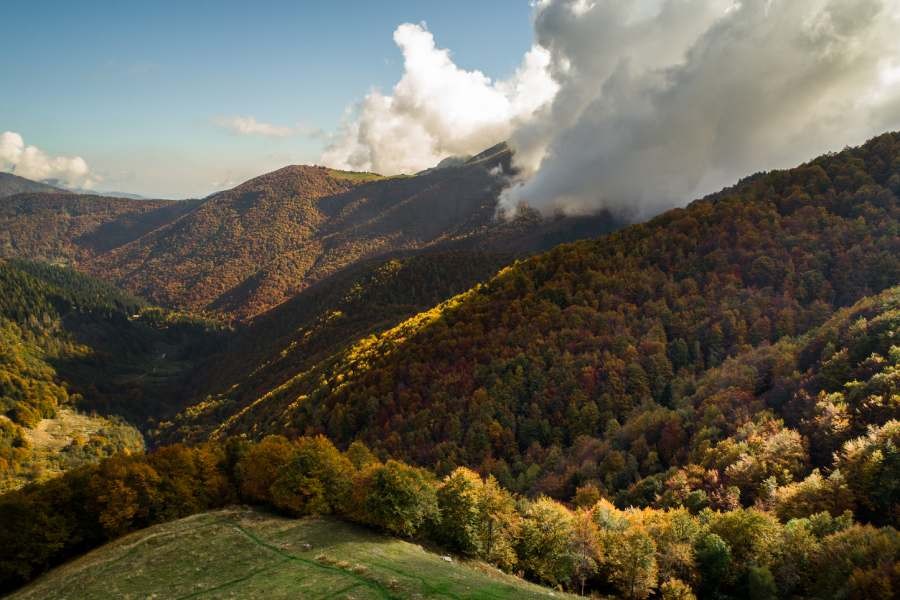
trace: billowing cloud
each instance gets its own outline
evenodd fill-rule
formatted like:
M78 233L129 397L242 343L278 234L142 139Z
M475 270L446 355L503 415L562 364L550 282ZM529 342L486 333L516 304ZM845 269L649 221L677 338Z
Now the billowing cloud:
M349 115L342 129L323 154L322 161L332 167L356 170L368 170L386 174L409 173L431 167L447 156L473 154L509 137L520 123L528 120L552 99L557 87L548 74L549 54L537 45L527 53L515 74L508 80L494 81L479 71L465 71L454 63L448 50L437 47L432 35L423 25L407 24L399 25L394 34L394 40L404 55L404 74L389 96L378 91L371 91Z
M887 129L900 127L900 0L652 0L630 3L613 0L542 0L535 6L535 42L549 51L551 76L561 85L550 107L516 128L511 139L526 177L504 194L503 203L510 207L522 202L548 211L587 212L607 208L636 220L717 189L757 170L790 166L825 151L860 142Z
M97 177L92 174L85 160L79 157L50 156L35 146L26 146L21 135L11 131L7 131L0 134L0 169L30 179L38 181L55 180L68 187L89 189L96 183Z
M259 121L254 116L233 116L215 119L217 125L237 135L269 137L288 137L300 135L316 137L321 135L321 130L308 127L302 124L291 126L281 126Z

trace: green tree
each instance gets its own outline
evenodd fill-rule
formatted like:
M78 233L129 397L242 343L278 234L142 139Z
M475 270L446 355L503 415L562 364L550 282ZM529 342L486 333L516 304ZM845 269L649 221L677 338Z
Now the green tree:
M699 538L695 546L697 564L701 579L701 596L706 597L716 595L722 583L728 578L731 567L731 550L727 542L721 537L714 533L708 533Z
M333 513L343 514L347 512L355 469L350 460L338 451L328 439L322 436L300 438L297 442L291 461L282 467L270 488L273 503L276 507L296 515L328 514Z
M282 436L268 436L245 452L236 465L236 472L242 496L249 501L258 503L273 504L272 486L281 474L283 469L293 460L297 447Z
M518 560L516 549L521 529L521 517L516 508L515 500L509 492L502 488L493 476L488 476L482 488L478 503L479 519L478 534L483 558L489 562L510 571Z
M461 467L456 469L444 479L437 491L437 499L440 512L440 518L437 528L437 536L440 541L456 551L471 556L481 555L483 551L482 540L479 534L481 519L480 502L484 485L480 476L471 470Z
M572 551L572 542L574 535L574 518L571 512L562 505L548 498L544 497L529 503L524 510L518 552L520 564L529 576L553 586L570 584L575 572L575 557Z
M367 522L395 534L407 537L415 535L425 523L436 518L438 514L437 500L434 479L429 472L390 459L383 465L375 465L363 470L357 480L363 495L364 516Z
M633 523L623 530L608 530L601 533L603 564L610 579L623 598L630 600L641 600L648 597L653 592L657 585L658 566L656 560L656 545L644 527L637 523Z

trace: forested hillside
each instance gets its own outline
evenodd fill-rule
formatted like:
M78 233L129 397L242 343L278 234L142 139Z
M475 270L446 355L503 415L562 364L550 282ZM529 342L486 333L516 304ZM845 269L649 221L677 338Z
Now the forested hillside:
M121 451L140 451L145 444L140 433L119 417L127 418L132 424L142 425L150 417L160 417L179 408L177 389L190 367L212 348L216 334L207 326L151 308L145 302L71 270L34 263L0 260L0 490L51 476L76 465Z
M30 180L10 173L0 172L0 198L22 193L59 193L64 191L50 185Z
M260 314L305 289L361 261L392 253L438 247L509 252L518 256L584 235L596 235L614 228L614 221L607 216L585 219L544 220L530 213L508 222L495 220L498 196L505 180L490 170L509 156L507 151L487 162L481 161L461 167L436 170L415 177L381 178L373 174L340 172L319 167L290 166L249 181L229 191L211 196L185 217L142 238L96 258L89 269L161 304L246 318Z
M685 465L692 443L714 447L737 435L735 461L751 455L753 430L763 437L802 425L801 401L776 400L765 378L746 395L721 394L717 400L721 416L709 415L710 427L701 428L703 383L726 361L751 350L805 335L829 319L835 310L900 282L900 205L900 134L886 134L859 148L821 158L795 169L754 176L723 192L596 241L568 244L508 268L495 278L380 335L364 338L329 360L240 405L223 425L200 410L184 414L179 425L186 432L204 428L217 434L324 433L343 445L358 437L385 453L437 467L441 473L463 463L497 475L509 487L567 497L580 485L591 482L607 494L636 493L634 486L646 478L651 491L671 468ZM898 415L891 394L884 410L871 412L852 426L854 433ZM716 503L754 502L753 482L739 499L733 491ZM802 455L794 477L813 464ZM853 380L844 378L825 390L831 393ZM882 348L884 361L894 355L890 348ZM820 463L825 449L812 448Z
M237 329L227 345L197 370L192 379L193 391L210 397L210 401L190 407L195 419L201 410L207 420L227 418L237 405L277 387L297 373L305 371L361 337L389 329L405 319L463 291L493 275L512 258L509 253L458 252L428 252L382 260L366 261L302 292L290 300ZM191 436L168 425L163 427L161 439L180 441L187 439L202 441L207 433L201 429Z
M0 257L18 258L79 266L95 254L140 236L164 222L176 218L182 211L191 207L192 203L155 200L136 200L66 193L23 193L0 199Z
M599 235L620 225L608 215L545 218L526 210L511 220L497 219L498 196L506 181L500 169L509 169L510 151L502 144L460 166L431 170L412 177L384 178L372 173L343 172L319 167L289 166L203 199L182 202L116 199L85 195L23 194L0 200L0 256L66 263L167 307L245 320L264 312L316 284L366 261L427 250L487 252L521 257L566 241Z

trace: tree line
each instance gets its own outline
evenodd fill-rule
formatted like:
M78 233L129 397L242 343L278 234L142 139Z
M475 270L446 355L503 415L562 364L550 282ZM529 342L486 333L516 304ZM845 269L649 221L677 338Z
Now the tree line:
M686 507L654 508L617 507L587 485L565 504L544 496L531 499L508 492L495 479L461 467L440 479L431 472L393 459L382 461L359 441L340 451L323 435L290 440L272 435L257 443L238 438L192 447L174 444L147 454L121 455L70 472L59 478L0 497L0 589L9 591L58 563L136 529L239 502L265 507L290 516L332 515L397 536L432 542L463 556L484 561L537 582L578 593L608 594L630 599L657 598L887 598L899 588L900 534L894 529L857 523L850 512L838 513L793 503L789 515L759 507L722 510Z

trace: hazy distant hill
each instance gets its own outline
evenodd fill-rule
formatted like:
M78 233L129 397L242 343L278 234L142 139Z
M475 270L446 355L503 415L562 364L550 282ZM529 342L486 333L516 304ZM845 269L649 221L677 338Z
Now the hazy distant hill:
M181 202L158 200L134 200L59 192L55 193L24 193L0 199L0 257L29 259L70 264L81 267L96 254L136 238L166 222L170 221L193 205L189 202Z
M0 172L0 198L22 193L61 193L65 191L59 188L43 183L33 181L10 173Z

